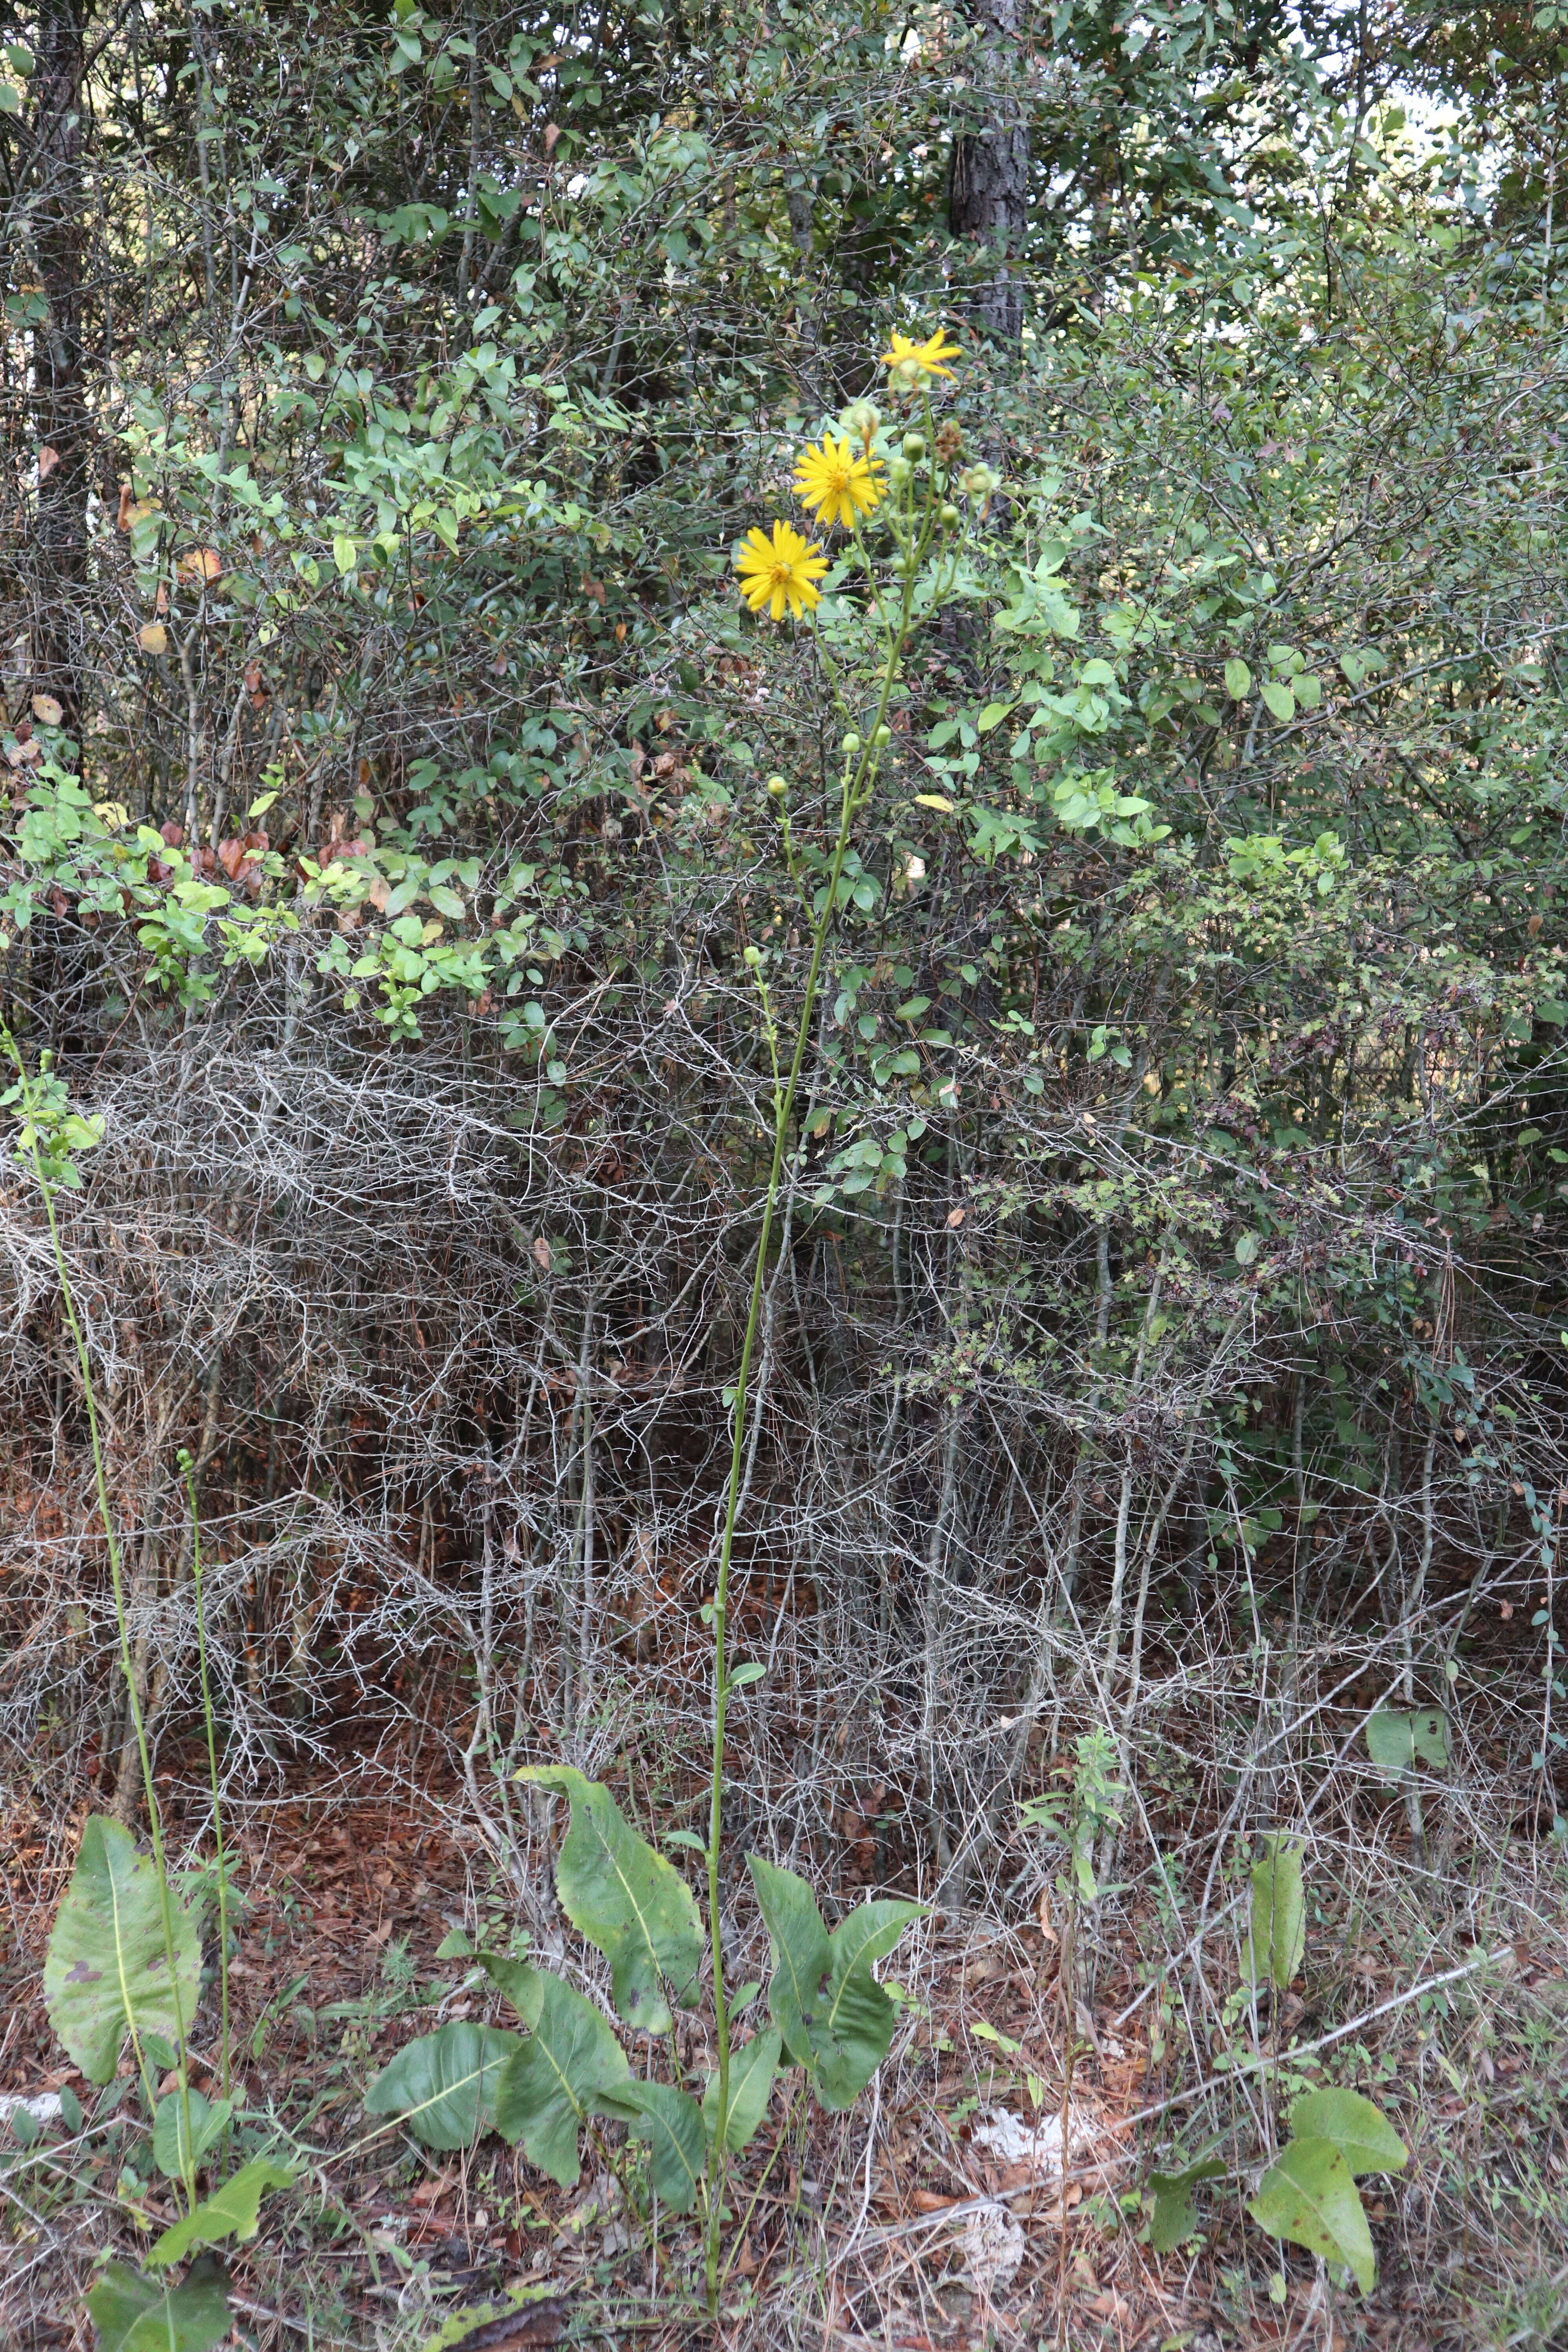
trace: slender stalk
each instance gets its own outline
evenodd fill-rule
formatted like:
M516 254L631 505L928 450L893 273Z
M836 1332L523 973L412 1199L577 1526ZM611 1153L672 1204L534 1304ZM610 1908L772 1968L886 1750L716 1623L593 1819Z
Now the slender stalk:
M183 1450L181 1459L191 1509L194 1582L200 1684L214 1812L218 1918L221 2018L221 2093L226 2101L230 2095L230 2028L226 1855L222 1825L221 1801L206 1654L199 1510L195 1484L195 1464L188 1452Z
M911 626L914 587L919 567L932 539L938 503L932 474L920 528L911 506L900 543L903 584L898 627L889 630L876 710L868 736L843 774L838 825L819 909L813 926L811 956L787 1078L780 1088L775 1071L773 1138L748 1311L733 1397L731 1451L712 1616L714 1663L713 1739L706 1863L718 2054L719 2099L707 2227L706 2283L709 2311L717 2311L731 2062L730 2020L724 1986L719 1877L727 1696L727 1611L734 1533L742 1481L751 1368L761 1313L768 1255L792 1114L811 1031L827 938L837 908L839 885L856 817L872 793L883 746L882 731L903 648ZM764 1018L772 1024L764 996Z
M121 1658L148 1810L160 1903L164 1950L176 2024L186 2169L183 2182L193 2209L196 2199L190 2112L185 2025L180 2001L173 1918L160 1818L129 1639L120 1548L110 1510L90 1361L78 1314L55 1210L55 1181L44 1173L38 1145L39 1106L15 1037L6 1030L0 1033L17 1073L19 1099L26 1122L26 1139L44 1204L65 1316L78 1360L89 1432L99 1508L109 1561ZM133 2014L127 2011L139 2068L144 2085L151 2082Z

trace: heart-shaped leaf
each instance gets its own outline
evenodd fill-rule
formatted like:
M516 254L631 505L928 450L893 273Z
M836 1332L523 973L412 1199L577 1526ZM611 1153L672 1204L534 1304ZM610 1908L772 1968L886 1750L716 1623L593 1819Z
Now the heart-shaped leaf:
M114 1820L95 1815L85 1825L74 1871L50 1936L44 1974L45 1997L50 2021L74 2063L97 2084L112 2080L132 2015L141 2032L155 2032L177 2047L195 2013L199 1988L200 1953L196 1918L172 1892L167 1896L176 1974L171 1981L158 1874L151 1860L138 1853L130 1832Z
M1345 2154L1329 2139L1293 2138L1266 2175L1247 2210L1269 2233L1351 2267L1363 2293L1370 2292L1375 2279L1375 2260L1364 2210Z
M458 2021L409 2042L374 2080L363 2101L367 2114L398 2116L422 2144L438 2151L466 2147L494 2123L494 2100L503 2064L521 2046L519 2035L509 2030Z
M1331 2088L1309 2093L1296 2102L1289 2119L1293 2139L1319 2138L1330 2141L1342 2151L1353 2177L1377 2172L1392 2172L1404 2168L1409 2153L1386 2116L1371 2100L1351 2090Z
M574 2184L579 2175L578 2132L588 2115L606 2110L602 2095L619 2092L630 2075L626 2058L607 2020L591 2002L553 1977L544 1975L540 2011L532 2034L505 2063L495 2095L494 2126L508 2140L521 2139L527 2159L566 2188Z
M704 1947L700 1920L691 1893L672 1864L629 1829L608 1790L570 1767L536 1767L520 1772L518 1779L567 1794L571 1810L570 1826L556 1864L556 1888L563 1909L574 1926L610 1960L613 1996L617 2011L628 2023L645 2032L666 2033L673 2023L665 1984L678 2002L689 2006L698 2000Z

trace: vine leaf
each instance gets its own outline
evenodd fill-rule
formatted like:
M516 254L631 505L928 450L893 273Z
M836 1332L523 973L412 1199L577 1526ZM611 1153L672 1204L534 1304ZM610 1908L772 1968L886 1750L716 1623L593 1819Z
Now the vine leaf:
M1264 2178L1247 2211L1268 2233L1351 2267L1363 2293L1370 2292L1375 2279L1375 2259L1364 2210L1345 2153L1328 2139L1304 2137L1292 2139Z
M539 2016L532 2034L506 2061L496 2089L494 2126L508 2141L520 2138L528 2159L563 2187L573 2187L580 2174L578 2129L590 2114L614 2112L605 2095L617 2094L629 2077L628 2063L607 2020L591 2002L553 1977L545 1976Z
M1354 2179L1372 2172L1390 2172L1402 2169L1409 2153L1386 2116L1371 2100L1349 2089L1328 2088L1306 2094L1291 2109L1290 2126L1293 2139L1321 2138L1331 2142L1342 2151Z
M727 2153L741 2153L761 2126L782 2053L782 2037L776 2026L766 2028L730 2055L729 2110L723 2145ZM718 2138L720 2078L716 2070L708 2076L701 2106L707 2137L710 2145Z
M207 2352L230 2334L233 2323L227 2302L227 2279L221 2268L208 2257L196 2264L184 2281L175 2287L147 2278L119 2261L107 2263L85 2300L99 2336L99 2352Z
M139 1854L129 1831L110 1817L94 1816L86 1823L72 1875L51 1932L44 1974L45 2000L51 2023L72 2060L95 2084L111 2081L132 2017L139 2033L152 2031L177 2047L195 2010L199 1990L200 1942L196 1917L172 1892L168 1895L177 1979L171 1984L157 1871L152 1860Z
M494 2097L503 2064L521 2044L520 2037L510 2030L458 2021L411 2042L374 2078L363 2102L367 2114L398 2116L426 2147L445 2151L466 2147L494 2123Z
M1246 1973L1254 1986L1268 1983L1281 1990L1288 1988L1303 1958L1305 1940L1304 1887L1300 1842L1273 1833L1265 1842L1265 1853L1250 1874L1251 1906L1246 1963Z
M556 1865L557 1895L572 1924L610 1960L615 2007L626 2022L646 2032L667 2033L674 2023L664 1984L682 2006L698 2000L704 1947L700 1920L691 1893L672 1864L629 1829L608 1790L571 1767L531 1767L520 1771L518 1779L568 1796L572 1818Z
M674 2212L686 2213L695 2205L708 2155L708 2137L701 2110L689 2095L671 2084L634 2079L601 2096L604 2108L626 2119L634 2137L648 2145L650 2183L660 2200Z
M292 2186L294 2173L263 2158L247 2163L208 2199L166 2230L150 2249L147 2259L153 2266L167 2266L184 2258L195 2246L217 2244L232 2237L242 2243L257 2236L261 2199L269 2191Z
M1414 1710L1376 1709L1368 1715L1363 1727L1370 1759L1381 1773L1395 1778L1412 1769L1418 1760L1436 1771L1445 1768L1448 1760L1447 1723L1445 1714L1437 1709Z
M802 1879L752 1854L747 1858L773 1948L773 1971L769 1991L770 2013L792 2058L807 2070L821 2105L837 2111L852 2105L888 2053L897 2015L896 2004L871 1974L872 1963L891 1950L912 1920L923 1915L923 1906L905 1901L873 1901L861 1905L829 1937L809 1888Z

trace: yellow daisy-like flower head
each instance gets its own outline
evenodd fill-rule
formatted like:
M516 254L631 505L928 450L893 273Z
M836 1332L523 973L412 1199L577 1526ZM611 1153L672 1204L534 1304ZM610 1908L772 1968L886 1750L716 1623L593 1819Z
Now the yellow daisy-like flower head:
M944 362L960 355L960 346L947 341L944 328L940 328L922 342L894 331L889 349L881 357L896 382L912 390L931 376L952 376L952 369Z
M773 524L771 541L759 527L747 533L735 560L743 596L752 613L761 614L765 607L775 623L783 620L786 607L798 618L820 603L820 592L816 583L828 568L826 559L786 523L778 520Z
M851 442L825 433L820 446L812 445L799 456L794 485L803 505L814 509L819 524L841 523L846 529L853 529L859 516L870 513L885 493L881 461L856 450Z

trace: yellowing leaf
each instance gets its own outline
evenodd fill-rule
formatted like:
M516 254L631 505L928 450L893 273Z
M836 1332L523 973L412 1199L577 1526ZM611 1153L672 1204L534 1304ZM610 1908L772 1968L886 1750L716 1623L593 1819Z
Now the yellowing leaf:
M33 715L39 724L50 727L58 727L62 723L64 713L62 706L56 698L46 693L38 693L32 696L31 706Z
M154 622L142 625L138 632L138 641L142 652L156 657L166 652L168 646L167 632L162 624Z
M952 811L953 803L946 797L938 793L915 794L915 804L946 814Z

